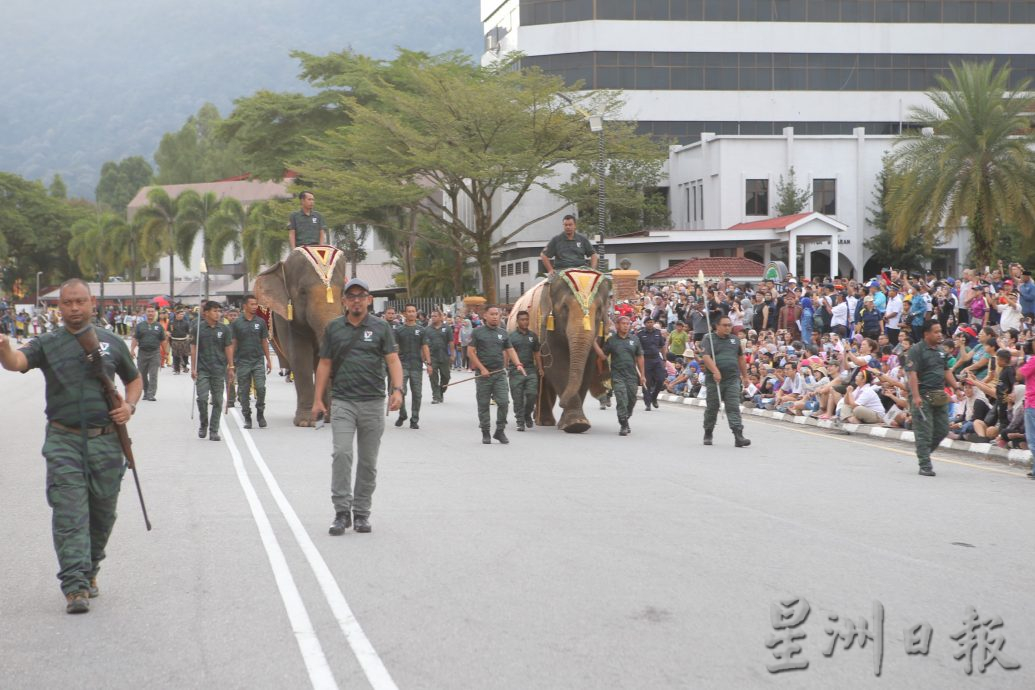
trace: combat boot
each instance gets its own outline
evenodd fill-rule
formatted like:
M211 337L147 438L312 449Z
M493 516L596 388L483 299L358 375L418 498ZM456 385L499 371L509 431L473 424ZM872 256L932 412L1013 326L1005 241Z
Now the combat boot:
M491 438L490 433L488 428L482 428L482 444L491 444Z
M88 593L84 591L70 593L66 595L66 613L71 614L80 614L89 612L90 605Z
M525 418L525 425L527 429L531 429L535 427L532 416L533 415L529 414Z
M706 429L704 435L703 441L703 445L710 446L713 444L713 430L709 429Z
M89 586L87 591L89 598L96 598L100 596L99 588L97 582L97 577L95 576L89 579Z
M525 423L522 421L517 421L516 424L516 428L518 432L524 432L525 430Z
M256 420L258 424L259 428L267 428L268 424L264 416L264 408L256 408Z
M198 403L198 408L200 416L200 425L198 433L199 438L203 439L207 437L208 433L208 407L207 403Z
M509 440L505 434L503 429L499 428L492 437L497 440L502 444L509 444Z
M630 431L627 422L622 422L620 427L619 436L625 436L629 435Z
M344 511L342 512L336 512L335 518L329 529L329 534L332 536L342 536L346 530L352 526L352 518L351 511Z
M402 427L403 423L409 418L405 411L404 411L399 414L395 423L395 427Z
M252 419L250 409L244 408L243 407L242 412L244 422L243 429L252 429Z
M744 437L742 430L734 430L735 443L735 447L745 447L750 446L750 440Z

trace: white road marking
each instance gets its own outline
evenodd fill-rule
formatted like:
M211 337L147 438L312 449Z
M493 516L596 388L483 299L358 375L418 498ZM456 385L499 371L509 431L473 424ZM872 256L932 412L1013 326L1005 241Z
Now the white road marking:
M269 561L294 634L314 689L338 690L338 686L287 563L286 559L252 483L245 470L242 457L232 435L228 432L225 439L233 460L234 468L249 505Z
M235 408L231 417L239 428L252 458L263 477L272 496L280 509L308 562L348 643L374 690L397 690L397 686L356 619L335 578L295 512L263 458L249 431L243 429L239 411Z

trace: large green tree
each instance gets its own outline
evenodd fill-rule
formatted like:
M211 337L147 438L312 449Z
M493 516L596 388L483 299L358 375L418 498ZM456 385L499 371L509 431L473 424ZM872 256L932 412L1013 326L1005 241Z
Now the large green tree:
M138 211L133 220L140 228L141 244L146 247L148 252L153 252L158 255L167 255L169 263L169 296L174 297L175 263L175 255L177 247L177 232L180 222L180 211L179 199L171 197L162 187L156 187L148 192L149 205Z
M241 155L239 144L231 138L219 136L218 131L223 121L217 107L207 102L196 114L191 116L178 132L171 132L164 135L154 156L158 169L156 180L158 184L176 184L213 181L242 175L248 173Z
M67 249L69 256L75 260L84 275L99 281L100 287L98 314L104 299L104 287L110 276L120 274L125 266L125 255L119 243L124 237L127 224L120 216L110 212L99 211L94 214L80 219L71 227L71 238Z
M255 204L248 208L247 221L242 231L242 249L247 269L253 274L258 272L260 266L273 264L279 261L287 247L288 235L286 219L294 206L292 202L287 200L271 200Z
M895 173L888 198L889 227L899 247L910 241L916 233L942 229L949 234L964 226L970 230L972 253L979 265L994 263L999 233L1009 225L1028 237L1035 235L1035 138L1030 129L1030 79L1010 90L1010 68L996 70L993 62L952 65L952 79L938 76L938 87L928 92L931 106L911 109L910 120L933 129L933 133L910 129L900 137L892 156Z
M441 233L444 248L477 261L486 298L496 301L493 254L528 227L555 215L578 200L568 177L558 171L566 167L589 171L598 159L598 139L578 111L605 115L605 148L610 162L636 161L642 169L659 171L665 149L646 137L636 136L632 125L616 121L621 102L614 94L577 92L557 77L544 74L537 68L520 69L516 56L484 68L459 53L431 56L403 51L392 62L377 62L339 53L357 93L368 97L341 100L351 122L309 139L311 153L298 170L331 200L341 220L377 223L376 211L393 207L410 207ZM508 222L527 194L538 187L556 194L556 205L523 222ZM570 87L577 93L561 99Z
M151 166L142 156L133 156L117 162L111 161L104 163L101 169L101 176L95 191L96 201L117 213L124 214L129 203L142 187L152 184L153 180L153 171Z
M191 254L198 235L202 237L202 255L209 268L204 274L204 293L207 300L209 295L210 273L214 268L222 265L223 252L215 252L214 232L221 223L216 220L221 211L221 201L214 192L199 194L193 190L186 190L178 198L179 220L176 232L176 245L177 253L184 265L190 269L191 263Z

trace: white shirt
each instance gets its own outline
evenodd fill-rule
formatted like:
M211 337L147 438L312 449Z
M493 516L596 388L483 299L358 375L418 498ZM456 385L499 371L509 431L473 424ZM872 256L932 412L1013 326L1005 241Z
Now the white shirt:
M848 306L846 302L842 301L832 308L831 327L842 326L847 326L848 322Z
M1020 331L1023 316L1019 308L1013 306L1008 303L1006 304L999 304L995 306L1000 315L1000 330L1005 331L1011 329L1015 329Z
M885 316L886 319L885 326L892 329L898 329L902 313L903 305L903 301L900 294L896 294L894 298L889 299L886 307Z
M863 406L869 408L881 418L885 416L885 409L878 396L876 388L871 384L867 384L852 393L856 406Z

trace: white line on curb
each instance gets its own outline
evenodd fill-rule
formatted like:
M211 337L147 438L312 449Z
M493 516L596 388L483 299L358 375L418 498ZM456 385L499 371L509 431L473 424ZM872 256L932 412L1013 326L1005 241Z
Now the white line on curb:
M235 407L232 417L241 432L252 458L263 477L272 496L277 504L304 554L347 641L374 690L397 690L397 686L356 619L335 578L295 512L263 458L249 431L243 429L238 411Z
M314 689L337 690L338 686L334 677L289 568L285 557L252 483L245 470L242 457L232 435L227 432L226 440L238 479L245 494L269 561L294 634Z

